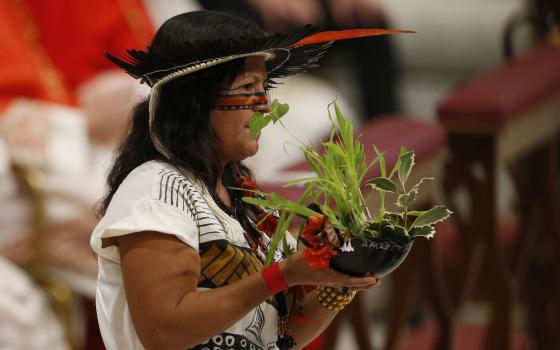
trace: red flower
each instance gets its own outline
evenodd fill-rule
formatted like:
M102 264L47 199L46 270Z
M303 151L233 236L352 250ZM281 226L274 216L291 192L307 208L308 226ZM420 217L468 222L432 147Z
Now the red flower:
M308 242L312 247L316 247L322 240L321 236L321 232L323 231L325 224L328 218L326 216L318 214L320 215L316 215L310 216L307 220L306 224L302 230L302 235L306 242Z
M303 256L309 263L312 268L317 269L322 269L328 267L331 258L337 254L337 248L331 243L326 235L325 229L327 228L328 216L318 214L309 217L302 231L302 237L308 244L308 248L303 251Z
M330 259L337 254L337 249L326 239L324 230L327 223L328 217L324 215L314 215L309 217L302 231L302 237L308 243L308 248L303 251L303 256L309 263L312 268L317 269L322 269L328 267Z
M325 245L320 248L317 247L304 249L303 256L309 263L313 269L323 269L329 266L330 259L337 254L337 250L332 246L328 245Z
M278 224L278 220L274 215L266 213L267 212L262 212L256 217L257 227L259 230L265 232L269 236L271 236L276 230L276 228Z
M255 181L251 178L247 176L241 175L236 184L236 187L248 190L256 190L257 186ZM245 191L244 190L243 196L249 197L253 196L253 192Z
M313 215L308 218L306 226L309 230L315 230L313 231L322 230L326 222L327 218L326 216L319 214L315 215Z

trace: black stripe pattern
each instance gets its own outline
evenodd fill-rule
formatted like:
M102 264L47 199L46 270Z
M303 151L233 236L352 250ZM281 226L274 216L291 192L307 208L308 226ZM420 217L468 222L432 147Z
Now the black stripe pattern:
M202 243L205 236L218 236L225 237L225 233L221 224L209 208L208 205L198 190L194 187L190 181L177 171L162 169L159 173L159 187L156 196L159 201L175 207L185 212L196 224L199 230L200 243Z

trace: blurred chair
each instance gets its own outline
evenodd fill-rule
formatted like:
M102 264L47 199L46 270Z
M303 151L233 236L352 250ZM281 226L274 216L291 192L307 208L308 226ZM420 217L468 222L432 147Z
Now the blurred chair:
M538 349L555 349L560 347L556 326L560 321L560 231L558 204L560 198L558 168L558 143L560 132L560 48L542 43L521 56L493 70L472 78L452 90L439 106L438 116L447 131L451 158L446 167L445 186L448 202L455 211L461 233L459 237L464 260L461 269L456 274L462 278L451 293L458 311L476 287L483 288L491 306L491 314L484 349L512 349L514 308L524 297L533 329ZM500 218L498 214L496 199L498 195L497 169L507 166L514 180L519 216L519 232L510 249L505 246L507 239L499 234ZM461 211L455 196L461 191L466 192L469 204L467 210Z

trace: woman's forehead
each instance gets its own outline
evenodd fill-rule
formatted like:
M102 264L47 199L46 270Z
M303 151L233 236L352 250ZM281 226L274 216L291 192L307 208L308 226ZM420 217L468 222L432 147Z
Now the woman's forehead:
M264 57L260 56L250 56L245 59L240 71L237 75L236 79L242 79L248 77L253 77L265 79L267 75L265 62Z

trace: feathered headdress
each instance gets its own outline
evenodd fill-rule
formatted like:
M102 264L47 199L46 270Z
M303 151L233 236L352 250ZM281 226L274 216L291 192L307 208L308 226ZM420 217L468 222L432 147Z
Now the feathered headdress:
M171 154L161 142L152 130L152 126L156 113L161 87L171 80L238 59L251 56L262 56L265 60L269 80L280 78L296 74L317 66L318 60L323 56L334 41L339 40L386 34L409 33L411 31L401 30L375 29L358 29L320 32L317 27L307 25L293 32L283 34L279 33L263 37L252 37L242 36L231 38L215 40L195 40L174 46L170 45L166 46L150 47L146 50L127 50L127 56L119 58L109 53L104 54L109 60L124 70L133 77L149 85L152 89L149 104L149 120L150 134L156 148L167 158L171 158Z

